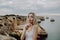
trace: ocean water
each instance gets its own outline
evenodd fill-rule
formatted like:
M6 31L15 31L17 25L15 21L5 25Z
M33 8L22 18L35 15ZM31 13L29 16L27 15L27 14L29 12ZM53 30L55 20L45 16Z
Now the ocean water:
M50 18L48 19L47 20L45 15L45 21L43 21L39 24L47 31L48 35L48 36L46 40L60 40L60 16L47 16ZM50 20L52 17L55 21L54 22L50 22Z

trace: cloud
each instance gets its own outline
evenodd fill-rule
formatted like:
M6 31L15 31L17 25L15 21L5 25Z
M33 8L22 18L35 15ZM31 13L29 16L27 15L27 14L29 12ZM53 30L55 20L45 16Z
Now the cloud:
M44 14L44 13L60 13L60 0L0 0L0 7L3 6L4 8L6 7L7 10L9 10L8 12L10 13L10 11L15 10L13 12L15 12L15 13L27 13L29 12L32 11L37 13L43 13ZM12 10L9 10L9 9L12 9ZM1 12L1 9L0 12ZM8 7L9 7L9 8ZM11 7L11 8L10 8ZM2 8L3 9L3 8Z
M11 14L13 14L13 11L11 9L1 8L0 11L0 15Z
M32 9L36 9L43 8L41 9L45 8L49 8L47 9L51 8L58 7L60 6L60 0L21 0L23 1L19 0L11 0L9 1L5 0L4 2L4 0L0 3L3 5L9 5L17 7L21 9L21 8L24 9L29 9L27 8Z

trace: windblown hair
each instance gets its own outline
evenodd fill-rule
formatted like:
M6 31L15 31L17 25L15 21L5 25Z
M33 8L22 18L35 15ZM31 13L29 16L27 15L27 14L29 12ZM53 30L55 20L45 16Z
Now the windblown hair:
M27 22L28 24L29 20L28 19L30 14L32 14L34 18L34 24L37 24L37 19L34 12L30 12L27 17L26 23Z

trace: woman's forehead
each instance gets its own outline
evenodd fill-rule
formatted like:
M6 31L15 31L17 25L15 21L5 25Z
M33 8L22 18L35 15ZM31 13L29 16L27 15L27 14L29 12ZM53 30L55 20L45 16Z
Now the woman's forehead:
M35 16L33 14L29 14L29 16Z

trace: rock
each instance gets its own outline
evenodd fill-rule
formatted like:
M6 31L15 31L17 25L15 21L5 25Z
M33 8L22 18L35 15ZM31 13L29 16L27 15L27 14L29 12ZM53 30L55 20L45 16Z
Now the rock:
M17 40L15 38L8 36L0 35L0 40Z

